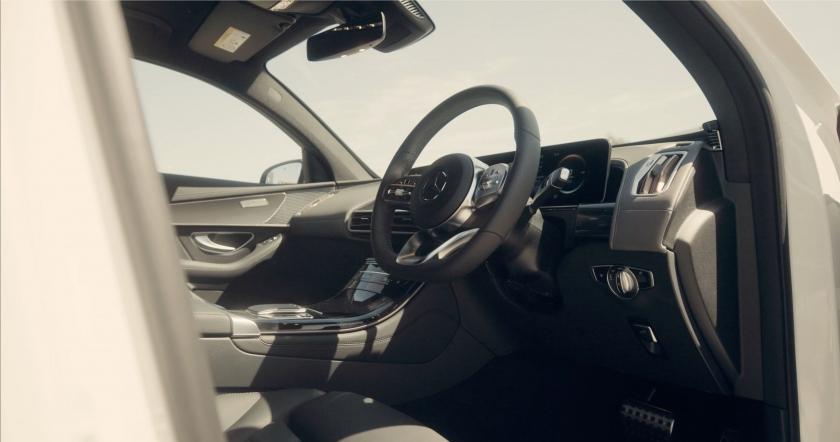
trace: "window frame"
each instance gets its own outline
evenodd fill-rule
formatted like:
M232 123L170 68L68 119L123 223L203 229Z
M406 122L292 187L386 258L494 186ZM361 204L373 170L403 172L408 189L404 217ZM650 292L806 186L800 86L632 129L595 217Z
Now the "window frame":
M301 176L298 183L283 184L279 186L293 186L330 183L335 181L332 169L323 154L312 141L303 136L300 132L265 105L254 97L239 92L235 89L213 80L196 72L181 69L177 66L165 64L149 58L134 54L131 60L150 64L156 67L168 70L201 82L243 103L254 110L272 124L301 149L300 159L302 163ZM171 196L175 189L170 189L169 181L177 181L177 185L183 185L187 181L191 186L202 187L264 187L269 188L278 186L274 184L254 183L211 177L186 175L157 171L164 178ZM133 71L135 83L139 93L140 83ZM323 124L321 120L307 107L305 108ZM358 160L354 153L348 148L347 150ZM285 85L280 84L287 90Z

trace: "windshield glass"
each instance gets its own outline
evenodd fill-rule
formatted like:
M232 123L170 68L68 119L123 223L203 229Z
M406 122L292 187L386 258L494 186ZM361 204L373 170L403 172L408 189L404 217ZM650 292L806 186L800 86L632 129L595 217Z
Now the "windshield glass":
M495 84L509 88L533 109L540 126L543 146L589 138L605 137L616 143L646 139L699 129L701 124L715 117L695 82L675 57L642 21L620 2L422 2L422 6L436 24L436 31L410 47L387 54L373 50L340 59L308 63L304 43L269 61L267 69L305 102L377 173L382 174L399 145L425 114L450 95L474 85ZM461 152L475 156L513 150L512 123L504 108L487 105L459 117L433 139L416 164L427 164L446 153Z

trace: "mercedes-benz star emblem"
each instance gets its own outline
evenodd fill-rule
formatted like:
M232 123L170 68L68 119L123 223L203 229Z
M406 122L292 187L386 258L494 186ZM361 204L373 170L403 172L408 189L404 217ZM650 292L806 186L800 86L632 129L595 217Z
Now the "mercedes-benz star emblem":
M430 201L439 197L444 190L447 184L447 175L442 169L430 179L428 181L424 187L421 195L424 201Z

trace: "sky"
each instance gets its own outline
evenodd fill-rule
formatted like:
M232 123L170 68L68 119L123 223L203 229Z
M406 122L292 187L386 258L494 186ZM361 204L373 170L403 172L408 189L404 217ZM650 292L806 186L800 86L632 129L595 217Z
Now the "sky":
M770 5L786 26L812 58L831 83L836 91L840 91L840 38L840 1L835 0L821 1L787 1L771 1Z
M244 102L213 86L180 73L141 61L134 60L133 65L138 92L158 172L257 183L263 171L276 163L301 158L301 151L297 144L273 123Z
M266 67L318 114L368 165L381 174L406 135L429 110L452 94L477 84L496 84L509 88L531 107L539 121L542 143L547 145L605 136L616 142L651 138L699 128L700 124L715 117L691 77L665 46L626 6L618 2L515 2L459 2L425 1L421 3L438 28L431 35L412 46L389 54L372 51L336 60L307 62L303 44L272 60ZM269 124L257 123L250 109L231 106L228 97L215 97L181 77L141 63L135 63L141 97L160 169L212 177L253 181L265 167L296 155L296 149ZM773 8L837 88L840 83L840 63L835 42L840 41L840 2L771 2ZM486 105L454 120L429 144L417 164L428 163L449 152L463 152L474 155L513 150L512 123L504 108ZM206 117L189 111L197 105L213 115ZM238 109L215 112L208 109L221 106ZM190 133L173 133L188 126ZM189 99L172 103L185 93ZM209 133L200 134L203 127L210 127Z

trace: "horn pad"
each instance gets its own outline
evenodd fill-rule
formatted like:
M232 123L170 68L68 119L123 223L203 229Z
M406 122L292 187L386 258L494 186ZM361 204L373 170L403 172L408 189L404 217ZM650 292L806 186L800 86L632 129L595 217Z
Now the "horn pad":
M418 228L429 229L437 227L449 220L466 200L475 180L475 166L470 156L464 154L457 153L443 156L429 166L421 176L411 198L410 207L413 219Z

